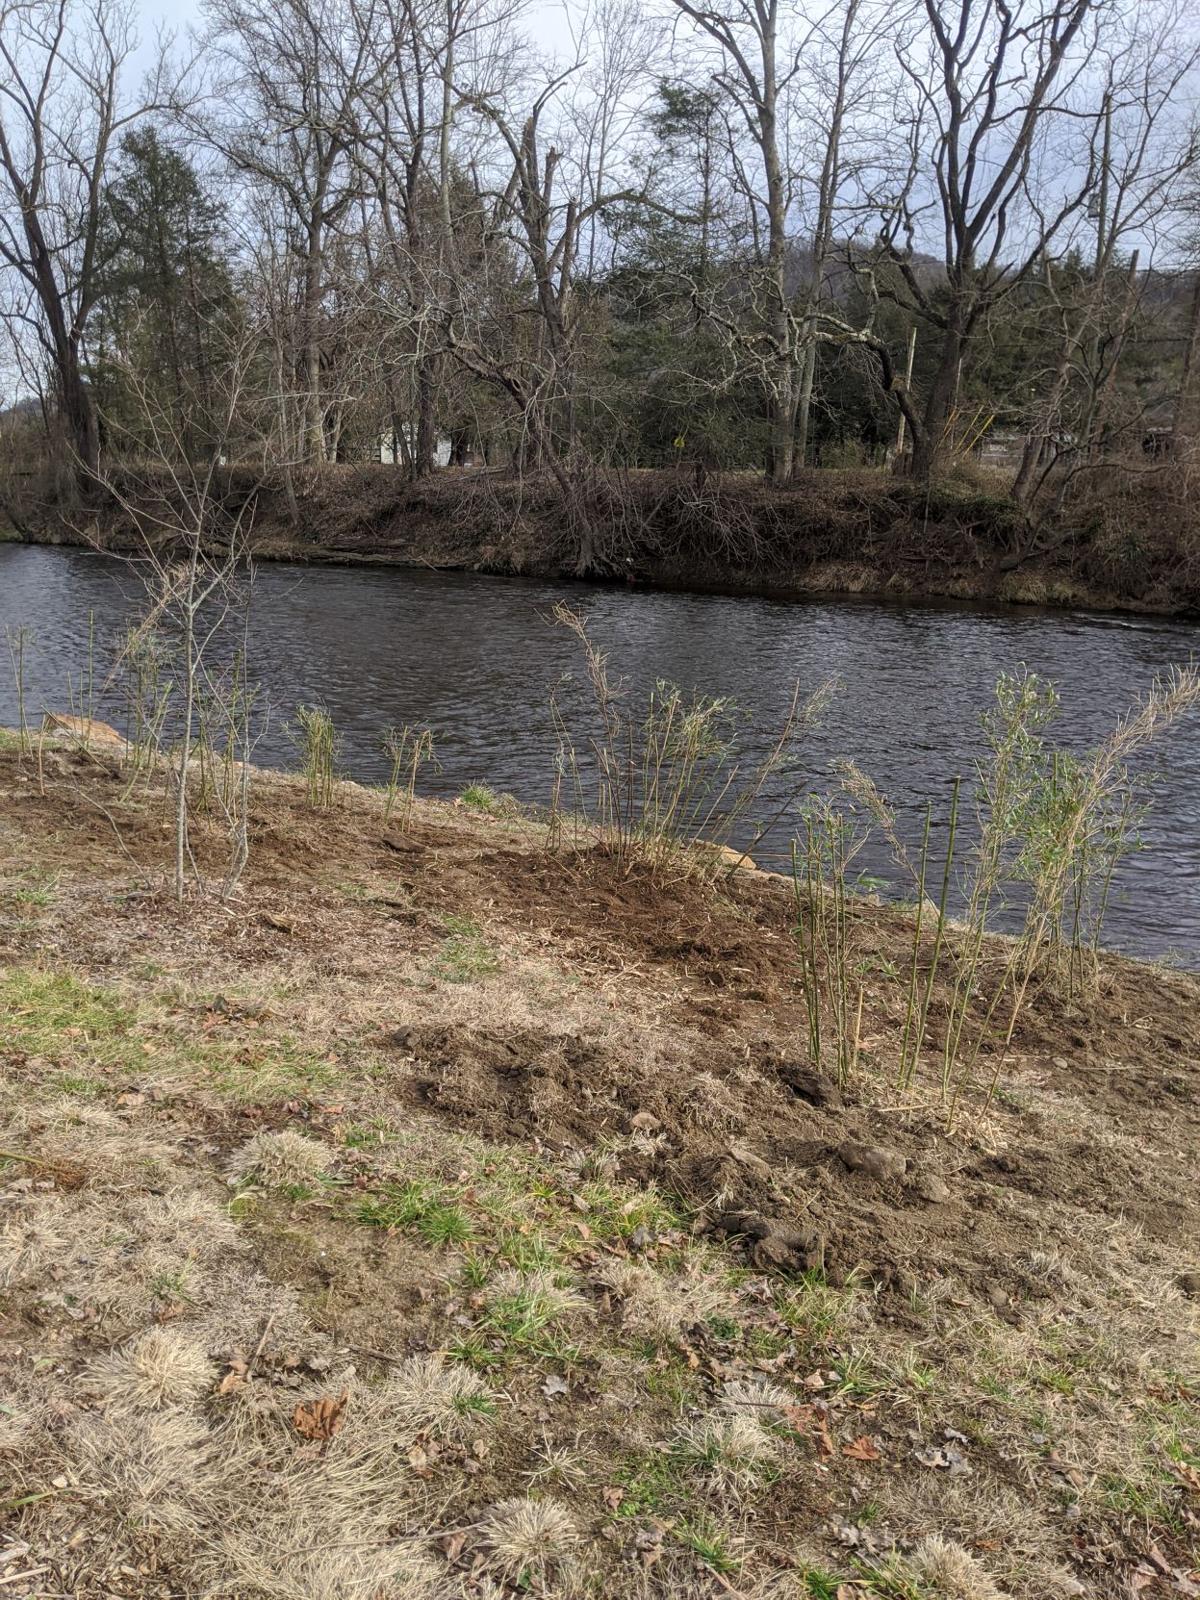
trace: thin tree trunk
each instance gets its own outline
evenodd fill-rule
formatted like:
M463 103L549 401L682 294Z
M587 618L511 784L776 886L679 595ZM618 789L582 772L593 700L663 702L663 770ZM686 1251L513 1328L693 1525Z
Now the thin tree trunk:
M1200 271L1194 287L1184 349L1180 382L1176 398L1173 421L1174 444L1177 454L1182 443L1190 443L1197 430L1197 375L1200 371Z

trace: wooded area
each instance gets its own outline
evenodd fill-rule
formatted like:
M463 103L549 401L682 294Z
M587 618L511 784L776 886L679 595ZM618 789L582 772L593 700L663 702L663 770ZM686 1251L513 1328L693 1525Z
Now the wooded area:
M507 0L208 0L202 32L169 45L137 86L131 18L119 0L4 0L0 10L0 315L7 338L3 492L11 516L32 478L51 472L57 494L92 494L118 463L256 463L295 496L297 468L394 458L417 478L446 463L550 474L571 508L600 470L671 466L696 475L756 467L781 484L809 465L894 465L925 481L980 451L1003 467L1019 504L1062 506L1095 469L1169 454L1185 469L1197 406L1197 28L1178 0L1099 1L855 0L795 9L771 0L664 0L658 8L611 0L571 13L575 49L543 60L529 34L538 18Z

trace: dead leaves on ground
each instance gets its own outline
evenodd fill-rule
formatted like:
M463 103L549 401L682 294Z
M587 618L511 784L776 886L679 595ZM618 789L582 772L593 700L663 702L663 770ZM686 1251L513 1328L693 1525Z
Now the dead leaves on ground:
M869 1436L863 1435L842 1446L842 1455L850 1459L863 1462L875 1462L882 1459L880 1450L875 1446Z
M329 1442L342 1427L344 1412L350 1395L345 1390L339 1398L321 1397L308 1403L297 1403L293 1413L293 1424L297 1432L307 1440L320 1443Z

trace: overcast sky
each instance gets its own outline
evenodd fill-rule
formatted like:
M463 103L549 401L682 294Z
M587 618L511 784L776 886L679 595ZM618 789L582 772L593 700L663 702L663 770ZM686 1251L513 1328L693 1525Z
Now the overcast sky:
M138 55L139 64L149 65L158 32L163 29L181 34L201 20L201 0L139 0L138 9L141 45ZM556 52L570 48L570 35L566 20L568 0L533 0L526 12L524 22L525 31L543 48L550 48Z

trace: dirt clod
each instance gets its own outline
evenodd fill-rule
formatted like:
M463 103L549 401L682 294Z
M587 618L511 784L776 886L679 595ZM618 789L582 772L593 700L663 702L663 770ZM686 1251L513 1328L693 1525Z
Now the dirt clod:
M914 1191L919 1198L931 1204L943 1204L952 1197L949 1185L938 1174L930 1173L922 1175L914 1186Z
M902 1179L907 1169L908 1163L906 1157L899 1151L880 1145L869 1144L856 1140L847 1140L838 1148L838 1155L846 1167L852 1171L860 1171L881 1183L889 1183Z

